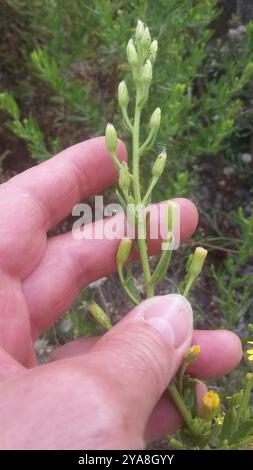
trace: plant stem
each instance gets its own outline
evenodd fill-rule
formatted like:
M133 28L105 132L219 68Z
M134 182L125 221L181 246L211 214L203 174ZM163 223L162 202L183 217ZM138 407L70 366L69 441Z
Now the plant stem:
M185 361L181 367L179 374L179 391L182 396L183 396L183 383L184 375L188 366L188 365Z
M126 109L125 108L121 108L122 110L123 119L124 119L126 127L127 127L130 132L133 132L133 127L130 120Z
M145 195L142 201L142 202L145 207L148 202L150 196L156 183L157 183L157 178L152 178L152 179Z
M135 204L138 205L142 203L141 196L140 186L139 171L139 135L140 125L141 111L141 107L138 103L140 98L140 88L137 84L136 102L134 123L133 130L133 188L134 192ZM138 217L138 243L140 255L144 276L147 297L152 297L154 294L154 290L153 286L149 283L151 275L148 257L145 226L143 216Z
M121 164L117 157L116 152L112 152L111 155L112 158L115 165L118 170L120 170L122 165Z
M141 155L143 154L145 150L147 150L151 147L154 142L156 138L157 132L157 130L152 130L149 134L146 140L140 148L139 150L139 154Z
M196 430L193 424L193 420L191 415L186 406L183 399L181 397L175 384L171 383L168 387L168 390L172 397L175 403L185 422L188 427L195 436L198 436L198 432Z
M187 282L187 283L182 295L185 297L187 297L188 294L190 290L194 280L191 277Z

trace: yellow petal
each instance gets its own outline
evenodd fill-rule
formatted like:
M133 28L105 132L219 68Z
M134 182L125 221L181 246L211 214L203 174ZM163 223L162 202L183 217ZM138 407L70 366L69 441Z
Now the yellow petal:
M206 392L202 398L203 407L210 411L213 411L219 408L220 403L220 399L218 394L212 390L210 390Z
M253 349L248 349L247 352L247 354L253 354Z
M247 341L247 344L252 344L253 346L253 341Z
M249 362L250 361L253 361L253 355L252 355L248 357Z

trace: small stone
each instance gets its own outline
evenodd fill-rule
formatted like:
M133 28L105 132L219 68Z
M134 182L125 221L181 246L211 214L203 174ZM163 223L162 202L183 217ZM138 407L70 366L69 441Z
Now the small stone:
M53 350L53 346L49 344L48 340L47 340L44 338L38 338L35 342L35 347L36 353L40 356L42 356L49 353Z
M240 25L237 29L240 34L245 34L247 30L246 26L244 25Z
M246 163L251 163L252 161L252 155L249 153L244 153L241 155L241 159L244 163L248 164Z
M234 168L232 167L225 167L223 170L223 174L227 177L231 176L234 172Z
M73 323L71 319L63 319L60 324L60 325L59 329L60 327L61 332L66 333L67 333L72 329L73 325Z
M105 283L107 279L106 277L104 277L100 278L100 279L93 282L89 284L89 288L96 288L100 287Z

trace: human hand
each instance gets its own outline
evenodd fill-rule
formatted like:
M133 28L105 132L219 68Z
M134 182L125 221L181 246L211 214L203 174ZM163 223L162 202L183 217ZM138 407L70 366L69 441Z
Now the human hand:
M1 302L0 325L0 416L1 426L0 447L4 449L86 449L143 448L146 442L172 431L181 424L181 419L169 398L163 392L179 365L184 352L191 342L201 344L201 355L191 369L192 374L200 378L212 377L226 373L239 362L241 355L240 341L233 333L222 331L199 331L192 333L192 312L186 301L180 296L167 296L150 299L139 305L117 325L102 337L76 341L61 347L52 354L53 362L37 367L33 344L36 337L48 328L71 304L81 288L100 277L108 275L115 270L115 256L119 240L77 240L69 233L47 239L47 231L72 211L73 204L104 189L117 179L117 173L106 151L103 138L98 138L74 146L50 160L15 177L0 187L0 211L1 217L0 236ZM181 239L185 240L194 232L197 222L196 209L190 201L178 199L181 209ZM159 241L152 241L150 252L159 251ZM120 143L119 156L126 158L124 146Z

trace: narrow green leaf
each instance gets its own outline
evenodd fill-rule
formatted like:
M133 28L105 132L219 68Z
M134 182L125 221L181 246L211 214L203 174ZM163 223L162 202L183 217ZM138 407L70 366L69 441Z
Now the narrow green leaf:
M127 273L125 283L128 289L132 294L138 301L139 303L141 302L141 298L134 281L134 277L132 273L132 269L129 267L128 266Z
M158 264L154 272L151 277L150 283L154 285L158 283L162 280L163 280L167 273L167 271L169 267L172 253L172 250L164 250L162 254Z
M253 420L247 420L247 421L240 425L237 430L232 436L230 443L230 444L234 445L233 444L240 440L243 440L248 437L253 436Z

